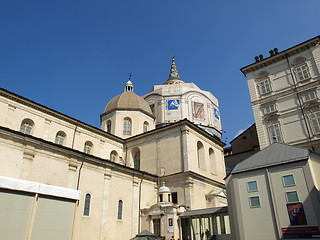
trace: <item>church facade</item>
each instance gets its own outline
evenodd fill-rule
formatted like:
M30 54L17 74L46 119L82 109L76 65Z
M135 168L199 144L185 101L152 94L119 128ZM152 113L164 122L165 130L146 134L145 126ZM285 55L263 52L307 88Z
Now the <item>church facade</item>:
M226 206L226 202L224 177L225 173L223 150L224 144L221 140L221 121L217 99L209 92L201 90L193 83L185 83L180 78L173 58L169 78L163 85L155 85L153 90L142 98L133 92L133 83L129 80L125 86L125 92L115 97L109 102L101 116L101 129L97 128L4 89L0 89L0 208L5 214L0 217L0 227L5 239L129 239L145 229L164 237L187 238L184 234L193 235L193 239L199 239L207 229L199 229L198 233L193 232L183 233L186 221L182 222L179 216L185 211ZM215 229L209 229L212 236Z

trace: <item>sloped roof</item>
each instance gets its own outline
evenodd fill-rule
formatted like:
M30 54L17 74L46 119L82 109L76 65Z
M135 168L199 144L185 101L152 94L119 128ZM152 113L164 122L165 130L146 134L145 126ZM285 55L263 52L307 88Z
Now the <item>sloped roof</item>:
M308 159L310 154L309 150L280 143L273 143L273 144L255 154L236 165L231 174L233 174L248 171L276 165L304 160Z
M137 236L154 236L156 235L146 230L144 230L144 231L136 235Z
M216 213L224 213L228 212L228 207L226 206L222 207L209 208L196 210L185 211L178 216L183 217L195 216L206 215L210 215Z

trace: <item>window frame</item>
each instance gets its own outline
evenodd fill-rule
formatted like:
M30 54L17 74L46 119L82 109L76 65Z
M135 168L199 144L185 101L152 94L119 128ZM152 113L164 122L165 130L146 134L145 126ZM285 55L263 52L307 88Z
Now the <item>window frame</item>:
M285 194L287 203L295 203L299 202L299 197L297 191L289 191L285 192ZM290 194L291 193L296 193L297 200L295 201L289 201L288 194Z
M83 212L83 216L90 216L90 212L91 198L91 194L87 193L85 196L84 208Z
M149 123L145 121L143 124L143 133L147 132L149 127Z
M123 217L123 201L121 200L118 201L118 206L117 211L118 209L117 215L117 219L118 221L122 221Z
M279 122L273 122L268 124L267 125L267 130L269 138L271 144L274 143L283 143L283 138ZM277 137L274 141L274 137L271 131L271 127L274 127L277 126L277 129L273 130L276 132L277 130L279 131L279 135L274 135ZM277 138L280 137L280 139Z
M112 123L110 119L108 119L106 123L106 129L107 133L111 133L111 131Z
M265 115L273 113L277 111L276 105L275 103L271 103L273 104L266 105L263 109ZM271 109L273 106L273 110Z
M21 122L19 131L24 134L28 135L32 135L33 131L34 123L31 119L26 118L25 120L24 118L22 122Z
M84 145L84 153L88 154L92 154L93 146L93 145L90 141L86 141Z
M270 79L268 76L267 78L259 79L257 85L258 83L259 95L261 96L269 93L272 92L272 88ZM263 90L264 89L266 90Z
M258 192L258 185L256 180L251 181L247 182L247 191L250 192ZM254 183L254 181L256 185L256 189L254 190L250 190L249 183Z
M312 101L318 98L317 96L317 92L314 90L315 91L310 91L306 93L305 92L302 96L302 102L305 103ZM309 96L309 99L307 100L306 101L306 96ZM310 97L313 95L315 97Z
M289 187L297 185L295 184L295 180L293 174L290 174L282 176L282 180L284 188L285 187ZM293 184L286 185L285 181L285 177L290 177L288 176L292 176L293 182Z
M59 133L58 131L55 137L55 144L62 145L62 147L65 143L66 137L66 135L63 131L59 131Z
M309 121L313 132L313 134L320 134L320 111L315 111L317 112L312 112L308 114ZM316 121L317 125L314 124ZM317 129L319 130L316 130Z
M129 118L124 118L123 125L123 135L128 136L130 136L132 133L132 120Z
M260 196L250 196L249 199L249 204L250 208L260 208L261 206ZM255 206L252 205L252 203L251 199L255 199L253 198L257 198L259 202L259 205Z
M310 73L309 68L306 62L303 62L303 63L296 66L294 67L295 71L298 82L302 82L310 79L311 77ZM301 69L304 67L306 69ZM301 76L302 78L299 77Z

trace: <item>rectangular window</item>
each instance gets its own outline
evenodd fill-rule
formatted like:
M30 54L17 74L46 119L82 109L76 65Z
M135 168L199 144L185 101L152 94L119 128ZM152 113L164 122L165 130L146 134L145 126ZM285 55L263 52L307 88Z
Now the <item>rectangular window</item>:
M296 67L296 72L299 79L299 81L301 81L306 80L310 78L310 76L308 68L306 64L303 64L303 65Z
M266 106L264 109L264 113L267 114L271 113L276 111L276 107L275 104L273 104Z
M218 235L226 234L230 234L230 230L229 217L228 215L218 215L216 216L216 220Z
M256 197L252 197L248 198L250 199L250 207L260 207L260 201L259 196L254 196Z
M320 133L320 111L316 112L314 112L309 115L310 120L314 133Z
M178 201L177 197L178 199L177 192L174 192L170 195L172 195L172 203L173 203L177 204L178 202Z
M270 125L269 124L268 129L270 137L271 143L278 142L282 142L281 132L280 131L280 127L278 123L275 123Z
M296 191L291 191L293 192L286 192L287 202L288 203L298 202L299 200L298 195Z
M303 95L303 102L307 102L312 100L317 99L317 96L315 91L311 91L313 92L309 92Z
M283 181L283 185L286 186L294 186L295 184L295 183L293 175L286 175L288 176L284 176L282 177Z
M256 181L252 181L247 183L248 187L248 192L258 191L257 182Z
M260 84L260 94L264 94L272 91L271 90L269 79L265 79L265 80L260 81L259 86Z

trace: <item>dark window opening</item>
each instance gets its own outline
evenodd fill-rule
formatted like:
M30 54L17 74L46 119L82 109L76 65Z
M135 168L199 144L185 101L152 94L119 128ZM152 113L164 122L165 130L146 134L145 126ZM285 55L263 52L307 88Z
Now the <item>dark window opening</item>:
M173 203L177 204L178 202L177 196L177 192L173 192L175 193L171 193L172 199L172 203Z

